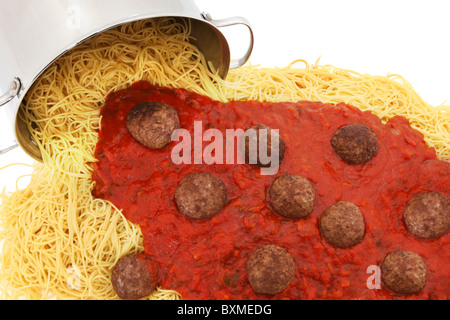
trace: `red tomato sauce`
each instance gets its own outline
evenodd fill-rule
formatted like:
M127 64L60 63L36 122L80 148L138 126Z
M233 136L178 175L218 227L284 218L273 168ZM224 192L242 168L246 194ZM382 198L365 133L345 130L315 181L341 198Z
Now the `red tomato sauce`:
M109 200L122 210L127 219L140 226L143 234L145 251L158 265L161 286L179 291L185 299L448 299L450 295L449 233L435 240L418 240L407 231L403 219L403 210L412 196L420 192L437 191L450 196L450 163L436 159L435 149L427 147L420 133L412 129L405 118L397 116L384 125L377 116L345 104L334 105L303 101L296 103L275 103L252 101L235 101L224 104L185 90L155 87L146 82L138 82L127 89L110 94L102 111L101 129L95 154L98 161L94 165L93 179L96 183L93 192L94 196ZM276 175L261 175L260 170L252 165L194 164L175 165L171 160L171 150L178 142L172 142L162 150L150 150L133 139L125 126L128 111L138 103L156 101L172 105L179 113L181 127L193 133L194 121L202 121L203 129L216 128L225 134L226 129L247 129L257 124L264 124L279 131L286 144L286 154ZM221 213L207 221L192 221L178 211L174 198L175 189L183 177L193 172L210 172L222 179L227 186L229 202ZM385 288L369 289L367 283L373 272L366 272L370 265L380 266L385 256L390 252L398 249L418 252L424 259L428 269L426 286L420 293L408 296L397 295ZM245 269L247 258L251 251L266 244L275 244L285 248L293 257L297 266L295 280L282 292L273 296L255 293L248 282ZM300 220L287 220L271 211L268 191L275 178L284 174L291 174L305 176L313 183L316 194L314 210L308 218ZM364 217L366 226L364 239L359 244L347 249L335 248L323 239L318 228L318 219L323 211L337 201L350 201L359 207ZM378 152L372 160L362 165L348 165L336 155L330 143L333 133L342 125L359 123L369 126L378 136ZM210 142L202 142L204 148Z

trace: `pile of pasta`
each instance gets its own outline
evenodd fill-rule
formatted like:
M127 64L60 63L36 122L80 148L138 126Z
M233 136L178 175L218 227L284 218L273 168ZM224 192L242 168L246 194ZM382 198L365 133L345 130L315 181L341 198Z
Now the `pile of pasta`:
M143 251L142 236L139 228L126 220L120 210L107 201L92 197L92 163L96 161L94 155L101 119L99 114L108 93L125 88L139 80L146 80L155 85L186 89L225 102L233 100L288 101L310 100L336 104L343 102L374 113L385 122L393 116L400 115L409 119L411 126L421 132L429 145L435 148L439 159L450 161L450 106L432 106L423 101L407 81L398 75L375 76L299 60L283 68L264 68L248 64L230 71L226 79L222 79L211 69L202 54L191 42L189 22L166 17L130 23L102 33L86 41L60 58L43 73L25 97L20 116L27 122L33 139L41 150L43 162L35 164L29 185L10 194L3 190L0 212L0 239L2 246L0 257L0 291L3 299L118 299L110 282L111 270L119 258L129 253ZM176 291L159 288L147 299L182 299Z

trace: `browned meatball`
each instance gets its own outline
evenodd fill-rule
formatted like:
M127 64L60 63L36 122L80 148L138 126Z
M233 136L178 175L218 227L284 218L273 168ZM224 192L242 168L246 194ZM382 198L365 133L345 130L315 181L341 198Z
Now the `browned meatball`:
M222 211L227 202L227 190L223 181L214 175L209 173L196 173L184 177L177 188L175 195L175 198L179 211L191 219L207 219L211 218Z
M374 131L365 125L359 124L350 124L342 127L335 132L331 140L331 144L336 153L345 161L350 164L361 164L367 162L373 158L378 151L377 137Z
M119 298L127 300L136 300L150 295L156 289L157 273L156 268L148 256L144 254L131 253L119 259L113 269L111 279L113 287Z
M365 231L365 226L364 219L358 207L352 203L343 201L336 203L324 211L321 216L319 222L319 227L324 238L335 247L346 248L350 247L358 243L363 239Z
M426 283L427 267L422 257L418 254L414 252L398 250L390 253L386 256L382 264L381 269L382 280L386 287L394 292L402 294L412 294L417 293L423 289Z
M430 192L426 193L421 193L412 197L405 209L404 214L405 223L408 231L418 238L425 239L435 239L440 237L448 232L450 228L450 199L441 193L437 192Z
M130 133L138 142L151 149L162 149L171 142L172 133L180 127L180 123L177 111L172 106L159 102L146 102L137 105L131 109L128 115L126 124Z
M270 161L273 150L272 149L272 139L277 138L278 140L278 156L279 160L278 165L279 166L284 158L285 152L285 142L282 137L278 134L274 130L267 126L259 124L247 130L244 140L245 152L245 159L246 163L254 164L259 167L271 167L271 161ZM267 145L267 152L261 152L259 147L260 143L260 137L262 143ZM267 130L265 135L262 130ZM254 130L255 135L250 133L254 132L250 130ZM267 159L261 159L266 157L267 155Z
M302 176L294 175L284 175L277 178L272 185L269 192L271 205L277 214L290 219L298 219L307 217L313 210L315 198L315 191L310 181Z
M248 279L255 292L265 294L269 294L273 295L279 293L288 287L290 283L294 280L296 267L293 257L284 249L275 245L267 245L256 250L251 253L246 264L246 270Z

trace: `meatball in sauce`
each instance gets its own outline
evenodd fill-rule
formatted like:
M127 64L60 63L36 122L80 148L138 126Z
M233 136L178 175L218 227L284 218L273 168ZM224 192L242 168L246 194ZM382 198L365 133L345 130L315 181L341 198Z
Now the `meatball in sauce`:
M271 204L276 213L286 218L293 219L298 219L307 217L312 212L314 207L315 193L314 189L310 181L302 176L294 175L284 175L277 178L272 185L269 192Z
M412 197L405 209L404 214L404 220L408 231L418 238L425 239L436 239L442 236L448 232L450 228L450 199L441 193L435 192L430 192L426 193L421 193Z
M258 167L262 167L264 168L273 166L270 159L275 158L278 153L278 162L277 166L279 166L284 158L285 154L286 146L285 142L281 136L273 129L265 125L260 124L248 129L244 137L245 155L245 161ZM261 145L266 146L266 150L261 149Z
M143 145L151 149L162 149L170 143L173 132L180 127L180 123L177 111L171 106L167 104L159 102L146 102L137 105L131 109L128 115L126 125L132 137Z
M350 124L342 127L335 132L331 140L331 144L335 152L346 162L350 164L362 164L368 162L374 157L378 150L377 136L374 131L365 125L357 124Z
M126 300L136 300L150 295L155 289L157 285L157 270L149 257L144 254L132 253L119 259L113 269L111 277L112 285L119 298Z
M364 219L358 207L352 203L343 201L341 201L336 203L324 211L321 216L319 222L319 226L323 237L331 244L336 247L347 248L355 245L360 242L364 238L365 226Z
M256 293L269 294L273 295L281 292L288 287L290 283L294 280L296 267L293 257L283 248L275 245L267 245L252 252L249 257L246 266L247 276L251 286Z
M382 280L385 286L389 289L397 293L404 294L412 294L417 293L423 289L426 283L427 269L426 265L422 257L418 254L411 251L398 250L389 253L385 258L381 266Z
M213 174L209 173L195 173L184 177L178 186L175 193L175 200L180 212L189 218L202 220L211 218L221 212L227 202L227 190L224 182Z

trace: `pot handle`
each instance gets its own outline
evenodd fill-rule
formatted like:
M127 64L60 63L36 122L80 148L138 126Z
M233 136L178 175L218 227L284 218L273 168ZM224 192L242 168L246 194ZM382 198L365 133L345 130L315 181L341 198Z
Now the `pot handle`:
M10 87L6 93L0 96L0 106L2 106L9 102L10 101L16 96L17 96L21 88L21 82L19 78L14 78L10 85Z
M6 104L12 100L13 98L17 96L22 86L21 82L19 78L14 78L10 85L8 91L4 94L0 96L0 107ZM18 145L17 141L13 138L11 138L10 142L5 144L0 144L0 155L1 155L10 151L18 147ZM4 140L4 137L2 137L2 140Z
M224 27L241 24L246 26L250 33L250 42L247 50L243 57L236 60L230 61L230 69L234 69L244 65L248 60L252 52L254 43L254 34L249 22L245 18L241 17L234 17L223 19L216 20L212 19L211 14L203 12L202 15L203 18L219 28Z

